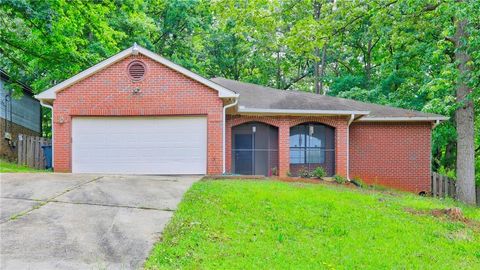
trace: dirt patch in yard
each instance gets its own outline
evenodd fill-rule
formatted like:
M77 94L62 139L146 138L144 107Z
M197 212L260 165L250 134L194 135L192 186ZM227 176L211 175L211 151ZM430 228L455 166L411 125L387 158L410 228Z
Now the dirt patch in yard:
M416 215L430 215L437 218L444 219L449 220L447 221L461 222L465 224L477 228L475 229L480 229L480 223L476 221L472 220L469 219L464 216L462 211L461 209L457 207L452 207L454 208L439 209L423 210L418 210L410 208L406 208L405 210L410 213Z

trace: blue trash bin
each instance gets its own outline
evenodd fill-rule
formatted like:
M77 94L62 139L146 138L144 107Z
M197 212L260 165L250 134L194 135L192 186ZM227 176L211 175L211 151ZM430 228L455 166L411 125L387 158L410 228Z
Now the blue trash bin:
M52 167L52 146L50 145L46 145L42 146L42 147L45 159L45 168L47 169L51 169Z

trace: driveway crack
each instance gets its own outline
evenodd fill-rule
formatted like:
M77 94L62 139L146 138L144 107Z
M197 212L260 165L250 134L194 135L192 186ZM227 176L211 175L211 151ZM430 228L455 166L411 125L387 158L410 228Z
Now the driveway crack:
M0 224L6 223L6 222L15 220L24 216L35 210L40 208L50 202L55 202L57 198L65 194L82 186L96 181L102 178L103 178L103 176L99 176L71 187L51 197L44 200L40 199L36 200L37 199L22 199L25 200L29 200L38 202L39 203L35 205L29 209L13 215L11 217L0 222ZM10 198L13 199L20 199L18 198Z
M175 212L175 209L167 208L143 207L145 206L136 206L122 205L110 204L83 202L69 202L57 200L54 200L50 202L52 202L56 203L71 204L83 205L100 206L108 207L123 208L135 209L146 210L165 211Z

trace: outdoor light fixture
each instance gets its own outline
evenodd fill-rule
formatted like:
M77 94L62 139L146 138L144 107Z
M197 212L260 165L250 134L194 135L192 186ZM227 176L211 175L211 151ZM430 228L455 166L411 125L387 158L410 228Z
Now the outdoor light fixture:
M314 134L314 126L313 125L309 125L309 134L310 136Z
M256 126L252 126L252 132L255 133L256 131Z
M135 87L133 90L133 93L136 94L140 93L140 91L141 91L139 87Z

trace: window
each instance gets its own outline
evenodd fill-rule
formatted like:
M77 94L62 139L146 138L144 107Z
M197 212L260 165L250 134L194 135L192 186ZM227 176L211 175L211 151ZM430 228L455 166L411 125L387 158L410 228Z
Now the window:
M290 129L290 164L322 164L325 162L326 142L326 129L324 125L316 124L304 124L295 126Z

